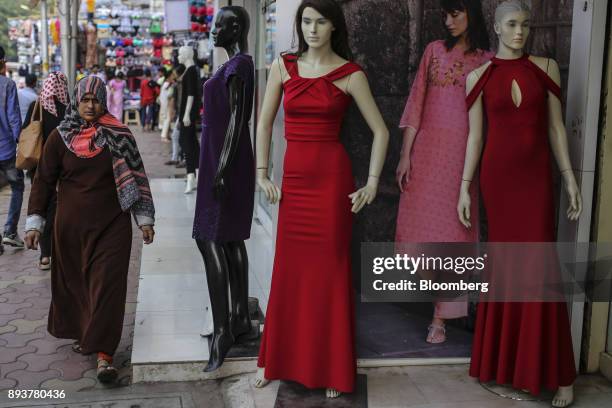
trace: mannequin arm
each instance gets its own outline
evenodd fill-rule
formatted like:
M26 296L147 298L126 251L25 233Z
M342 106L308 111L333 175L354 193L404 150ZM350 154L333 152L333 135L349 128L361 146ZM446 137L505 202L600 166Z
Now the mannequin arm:
M256 151L257 183L264 192L269 202L274 204L281 199L281 189L269 180L268 175L269 152L274 120L278 112L282 96L282 81L280 72L281 66L279 59L275 59L272 63L260 114L257 128L256 145Z
M224 143L221 154L219 164L215 178L214 187L215 193L219 196L223 194L225 185L224 179L227 168L231 165L234 159L240 137L244 126L245 118L245 97L244 82L238 76L234 75L230 77L229 88L229 98L231 114L228 127L225 136Z
M567 212L568 219L573 220L577 220L582 211L582 201L580 192L573 172L569 154L568 144L566 130L563 122L562 107L561 103L555 95L549 92L548 97L549 125L549 140L552 151L564 180L564 184L569 198L569 206ZM555 60L550 60L548 67L548 74L555 83L560 84L560 74L558 65Z
M355 213L359 212L365 204L370 204L376 196L380 176L385 161L389 137L389 133L379 110L372 95L366 75L362 70L351 74L351 79L349 92L353 97L360 111L373 133L373 141L370 159L368 180L366 186L349 195L353 203L352 210Z
M483 119L484 113L483 108L482 93L469 110L469 135L468 135L463 173L457 210L460 222L467 228L471 228L471 218L470 211L471 201L469 191L470 185L476 172L480 159L483 146ZM472 71L468 76L466 80L466 89L468 95L478 82L478 75L476 71Z
M183 120L183 125L187 127L191 125L190 117L190 113L193 106L194 97L192 96L188 96L186 101L186 105Z
M403 131L403 142L400 154L400 159L396 171L396 181L401 192L404 192L404 186L409 182L410 168L410 156L413 144L415 140L417 131L414 127L410 126L411 127L405 127Z

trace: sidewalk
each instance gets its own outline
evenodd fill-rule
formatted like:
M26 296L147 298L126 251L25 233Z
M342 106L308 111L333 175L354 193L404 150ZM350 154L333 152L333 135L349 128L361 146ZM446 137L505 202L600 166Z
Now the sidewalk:
M0 257L0 348L0 389L38 389L43 388L64 389L68 392L100 388L95 376L95 356L81 356L71 351L71 341L55 339L46 332L48 310L50 299L50 271L40 271L37 267L38 251L18 250L5 246L5 254ZM130 360L142 244L142 238L139 230L134 228L132 251L130 262L126 311L122 338L114 361L119 369L119 387L130 384ZM160 142L159 133L143 133L135 131L149 178L180 177L185 171L162 164L169 159L170 144ZM11 189L7 186L0 191L0 219L3 225L7 213ZM22 238L30 186L29 180L26 180L26 192L18 231Z
M523 407L549 407L549 402L526 402L500 398L467 376L467 365L360 369L362 384L358 394L362 400L355 406L348 397L330 401L325 400L322 390L310 392L293 388L289 385L275 381L262 390L255 389L252 385L253 374L238 375L221 380L177 383L131 384L131 357L142 248L140 230L134 229L123 336L115 358L119 373L119 381L110 387L99 384L95 377L95 356L86 357L72 353L69 341L55 339L46 332L47 315L50 298L49 273L37 269L38 252L11 249L7 247L4 255L0 257L0 407L90 407L139 408L244 407L248 408L351 407L391 408L408 407L424 408ZM162 165L168 159L170 145L160 142L159 133L143 133L134 129L149 178L178 178L184 176L184 170ZM612 385L600 376L581 376L577 382L577 401L575 407L605 407L612 401ZM12 401L7 398L8 390L64 389L65 400L26 400ZM0 191L0 223L5 221L10 191L7 187ZM29 189L27 182L20 229L22 235Z

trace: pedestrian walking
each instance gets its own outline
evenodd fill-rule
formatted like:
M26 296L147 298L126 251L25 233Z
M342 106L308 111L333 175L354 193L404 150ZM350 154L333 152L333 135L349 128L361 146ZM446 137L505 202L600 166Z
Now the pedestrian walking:
M7 220L4 226L4 231L2 241L0 245L0 255L4 252L3 244L23 249L24 244L17 232L17 227L19 220L22 205L24 188L24 175L23 171L15 167L16 157L16 149L21 127L21 117L16 86L14 81L6 76L5 50L0 46L0 169L9 183L11 190L11 196Z
M150 70L146 69L140 85L140 104L141 108L140 117L143 131L149 130L152 131L153 129L155 110L155 103L156 99L159 94L159 87L156 81L152 79Z
M117 370L112 366L113 356L120 341L124 315L132 235L131 212L142 233L144 244L153 242L154 207L148 180L136 142L129 129L108 112L105 82L96 77L88 76L78 82L64 119L47 140L32 188L28 209L26 244L31 249L36 249L43 229L50 198L57 185L58 202L54 233L53 260L51 267L52 295L47 330L55 337L75 340L72 350L85 354L97 353L97 377L102 382L113 382L117 376Z
M36 90L37 80L36 75L31 74L27 74L25 78L25 87L18 90L18 96L21 118L22 123L25 123L26 115L29 107L38 97Z
M159 114L159 120L161 128L161 137L162 141L166 142L170 140L168 134L175 115L174 103L175 83L176 74L172 71L164 71L165 79L160 89L159 102L160 107Z
M40 96L38 100L42 107L42 129L43 147L50 135L59 125L64 118L66 109L69 102L69 94L67 86L67 79L63 72L51 72L44 82ZM52 190L45 219L50 221L46 223L40 238L40 251L39 268L42 270L49 270L51 262L51 250L53 233L53 229L56 210L57 196L55 191ZM29 106L23 126L24 128L28 126L30 122L36 106L36 100ZM35 175L36 169L28 172L29 176L33 180Z
M109 81L108 86L109 91L110 91L108 108L110 113L118 119L119 121L123 121L123 116L124 96L126 85L123 72L119 71L116 77Z
M181 158L182 154L180 146L180 123L177 114L179 110L179 105L181 98L179 82L186 68L184 64L180 64L174 68L172 78L173 86L173 93L174 95L171 101L173 114L173 117L176 117L171 134L172 148L171 155L171 159L164 164L166 165L174 165L178 166L182 162Z

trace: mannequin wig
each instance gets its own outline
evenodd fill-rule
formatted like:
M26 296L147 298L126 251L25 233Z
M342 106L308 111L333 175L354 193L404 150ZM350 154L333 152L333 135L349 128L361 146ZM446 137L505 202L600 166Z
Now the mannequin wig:
M443 12L443 14L457 12L466 12L468 21L467 36L467 42L469 47L466 52L472 52L479 50L488 51L490 48L490 42L486 24L482 9L481 0L441 0L440 4ZM452 49L460 39L453 36L447 31L447 36L445 40L445 45L448 51Z
M299 57L308 50L308 45L305 41L301 26L303 12L308 7L312 8L329 20L335 29L332 33L331 42L331 47L334 52L341 57L347 60L352 60L353 56L349 46L348 36L348 32L344 15L341 6L334 0L303 0L297 9L295 20L295 28L298 38L298 47L295 54Z
M531 14L531 10L529 5L525 1L521 0L506 0L498 5L495 11L495 22L499 23L506 14L512 12L526 12L527 14Z

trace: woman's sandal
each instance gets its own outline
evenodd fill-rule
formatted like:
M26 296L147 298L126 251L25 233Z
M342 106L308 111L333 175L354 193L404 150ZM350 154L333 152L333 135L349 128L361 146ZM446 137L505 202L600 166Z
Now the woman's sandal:
M98 380L102 383L110 383L114 382L117 378L118 372L116 368L112 366L110 362L100 357L97 361L97 376Z
M47 263L43 263L41 258L40 262L39 260L39 269L42 270L49 270L51 267L51 259L49 258L45 258L48 260Z
M425 341L431 344L438 344L442 343L446 341L445 329L444 325L431 324L428 328L428 334Z
M79 343L75 341L72 345L72 349L75 353L82 354L83 352L81 347Z

